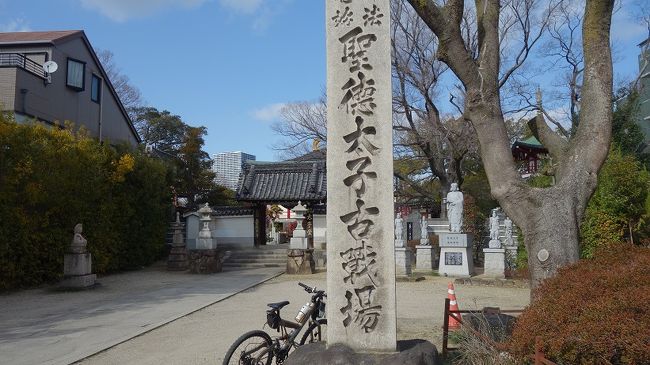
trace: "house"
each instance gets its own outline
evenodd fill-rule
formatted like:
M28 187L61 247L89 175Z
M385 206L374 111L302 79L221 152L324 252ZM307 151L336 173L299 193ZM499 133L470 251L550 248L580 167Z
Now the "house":
M71 121L77 126L83 126L88 130L90 135L102 141L107 140L113 143L125 142L134 146L142 142L106 73L84 32L80 30L68 31L20 32L0 33L0 107L5 112L12 113L18 123L23 123L34 119L49 125ZM47 61L54 61L58 67L56 71L47 74L43 66Z
M645 137L644 143L645 143L643 152L650 153L650 37L637 45L640 47L640 52L638 57L639 71L638 75L637 88L639 95L637 117L636 122L640 127Z

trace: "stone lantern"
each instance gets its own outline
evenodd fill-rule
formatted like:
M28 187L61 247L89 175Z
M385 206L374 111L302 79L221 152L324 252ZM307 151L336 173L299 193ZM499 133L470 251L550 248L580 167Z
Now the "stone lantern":
M315 267L315 263L313 257L313 249L309 249L307 246L307 236L302 224L308 209L299 202L297 206L292 210L296 213L297 226L290 241L290 247L287 253L288 256L286 274L313 274Z
M216 249L216 241L212 237L212 233L209 226L211 220L211 216L212 210L207 203L198 210L200 217L200 222L201 230L200 228L197 244L197 249Z
M307 212L307 208L301 204L300 200L297 206L291 210L296 214L297 226L293 233L293 236L290 241L290 249L307 249L307 239L306 232L303 227L303 222L305 218L305 213Z
M188 251L189 257L189 269L190 273L206 274L218 272L222 271L222 264L220 254L217 248L217 244L216 239L212 237L212 233L210 229L211 216L212 210L207 203L197 211L200 217L200 229L196 245L196 249Z

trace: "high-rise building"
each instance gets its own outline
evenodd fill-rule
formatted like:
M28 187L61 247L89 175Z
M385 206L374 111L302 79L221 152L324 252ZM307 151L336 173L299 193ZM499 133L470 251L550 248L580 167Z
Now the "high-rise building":
M244 165L247 161L256 161L256 156L239 151L233 152L224 152L213 155L213 170L216 174L215 181L218 184L233 190L236 190L240 174Z

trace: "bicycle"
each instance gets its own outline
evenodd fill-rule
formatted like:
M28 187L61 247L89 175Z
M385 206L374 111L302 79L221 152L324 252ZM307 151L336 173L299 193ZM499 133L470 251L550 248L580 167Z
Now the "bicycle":
M280 315L280 310L291 302L287 301L268 304L266 325L280 333L279 337L272 338L267 332L260 330L249 331L238 338L228 350L222 365L271 365L272 359L276 358L276 364L282 364L288 356L292 349L308 343L323 341L323 330L327 323L325 317L325 304L323 300L326 296L325 291L310 287L302 283L297 283L308 293L313 294L310 301L303 305L296 317L296 322L282 319ZM301 331L308 322L309 324L299 343L294 342Z

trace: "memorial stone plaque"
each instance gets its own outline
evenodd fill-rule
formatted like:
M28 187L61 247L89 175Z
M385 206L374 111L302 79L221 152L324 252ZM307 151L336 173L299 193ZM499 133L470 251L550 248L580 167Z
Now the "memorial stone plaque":
M327 168L327 227L328 237L327 288L328 346L341 342L359 352L391 352L396 350L395 272L393 209L392 185L393 167L392 145L390 11L389 0L326 0L328 135Z
M463 263L463 253L461 252L445 252L445 265L462 265Z

